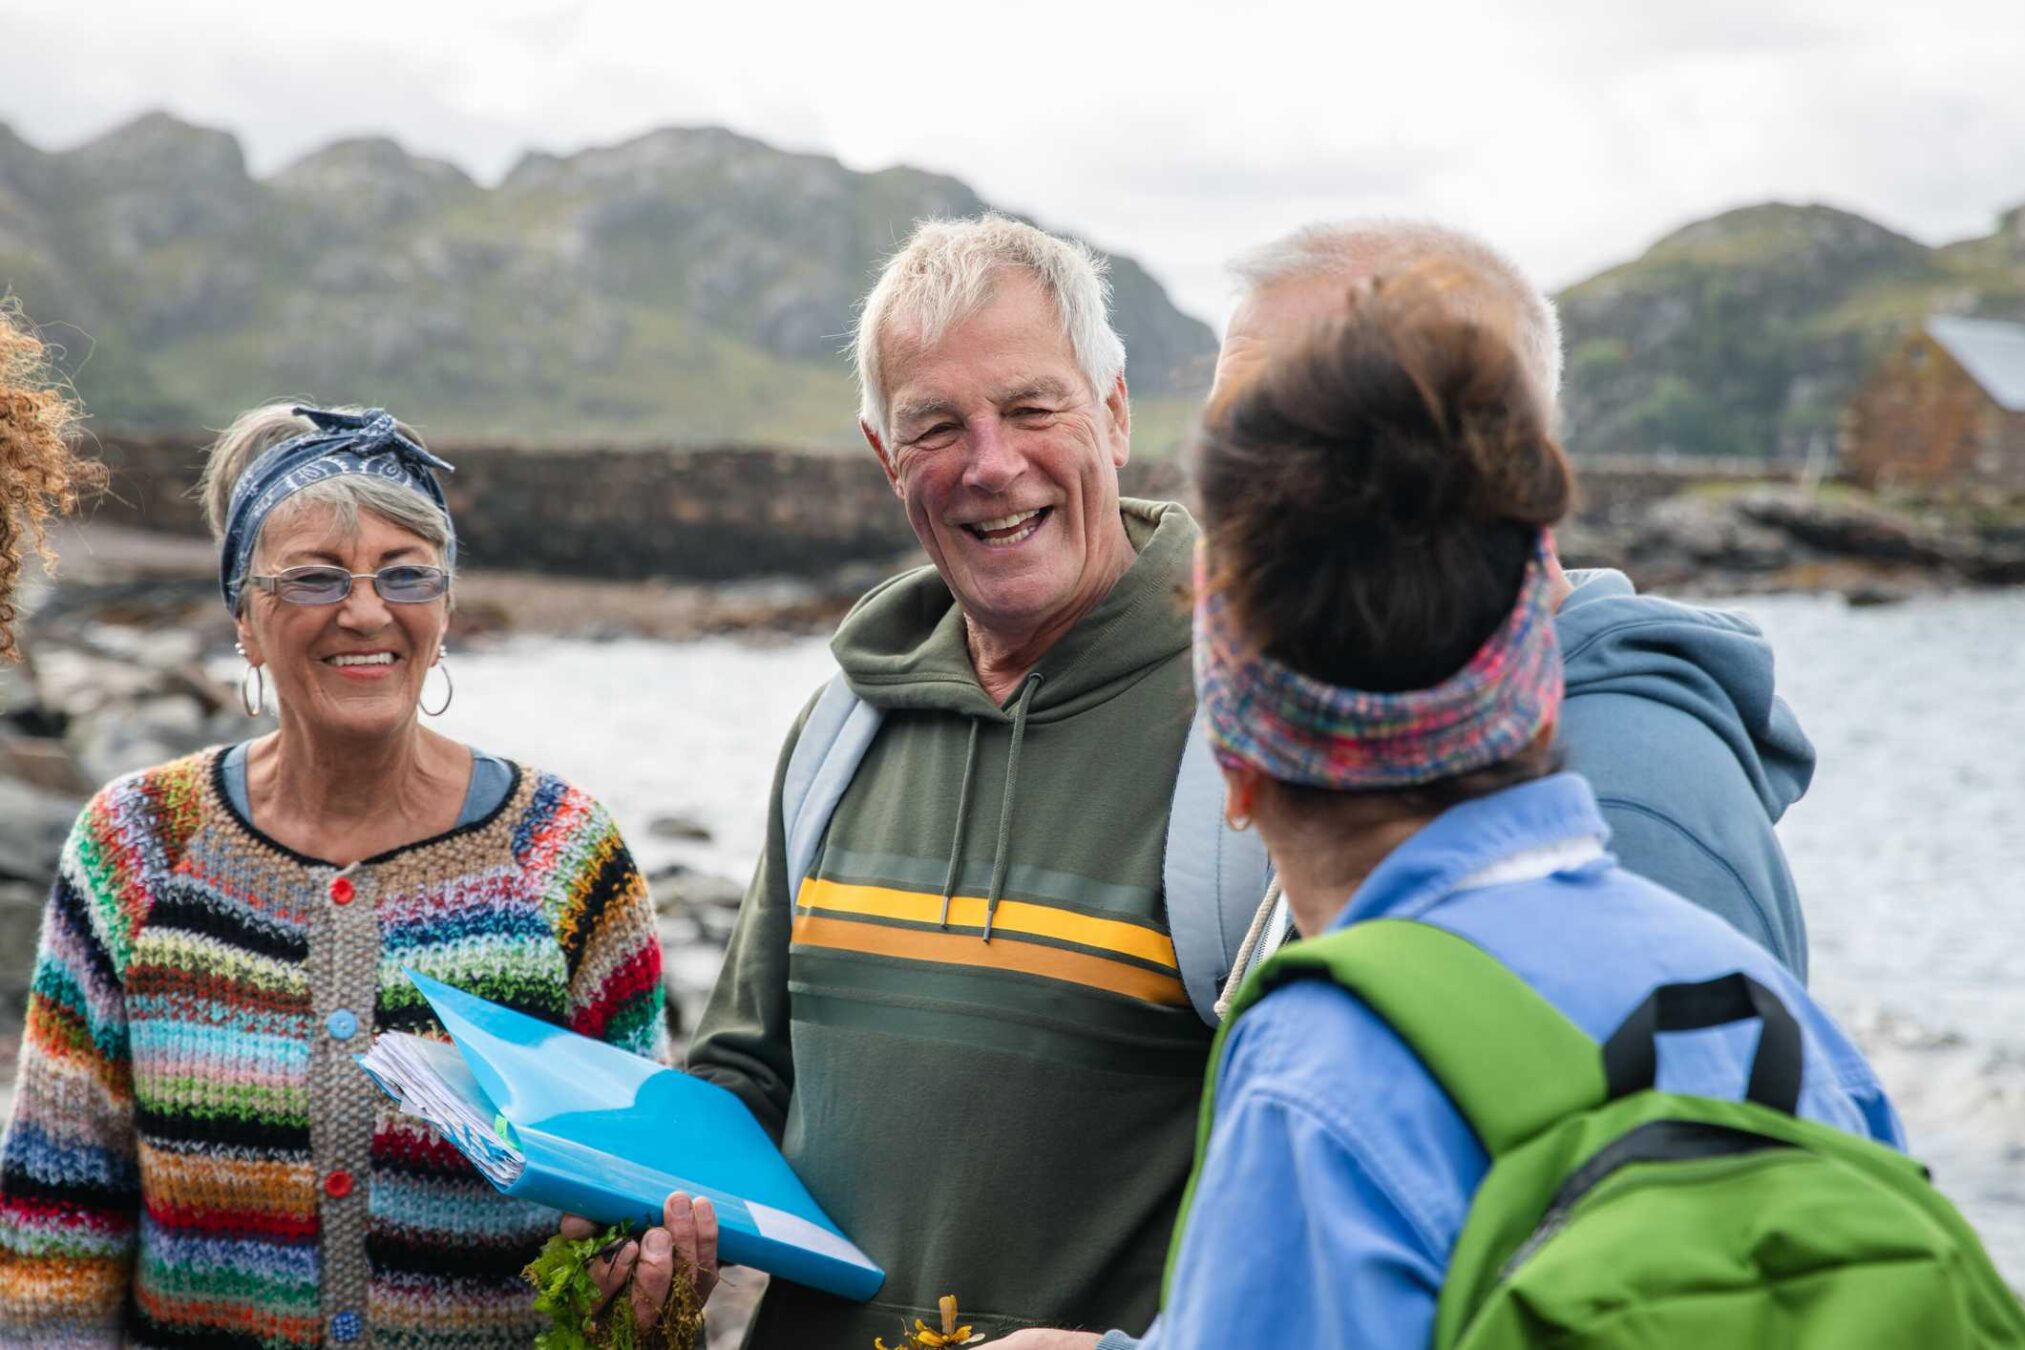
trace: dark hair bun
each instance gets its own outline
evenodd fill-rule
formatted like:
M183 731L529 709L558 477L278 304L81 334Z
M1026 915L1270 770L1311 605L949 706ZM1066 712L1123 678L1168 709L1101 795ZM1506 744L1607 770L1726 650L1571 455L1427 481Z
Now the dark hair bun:
M1234 606L1245 631L1269 654L1303 672L1348 687L1384 692L1429 687L1463 666L1510 611L1538 533L1565 514L1572 496L1572 471L1548 430L1547 411L1508 335L1483 321L1457 317L1456 289L1483 285L1459 265L1437 263L1382 281L1346 297L1346 316L1270 362L1207 422L1199 454L1198 480L1217 584Z

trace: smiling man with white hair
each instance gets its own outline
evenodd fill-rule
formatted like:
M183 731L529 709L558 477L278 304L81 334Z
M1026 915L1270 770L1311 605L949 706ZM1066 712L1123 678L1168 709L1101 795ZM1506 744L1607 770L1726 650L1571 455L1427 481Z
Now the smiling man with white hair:
M767 843L689 1060L690 1071L735 1091L771 1131L821 1204L888 1273L875 1302L857 1306L781 1280L770 1286L747 1345L863 1347L939 1317L938 1299L955 1295L961 1322L995 1339L1024 1326L1143 1326L1153 1318L1165 1245L1186 1175L1217 987L1266 882L1263 848L1221 822L1222 788L1204 744L1187 756L1194 707L1186 594L1198 531L1181 506L1119 497L1131 426L1123 347L1110 323L1101 263L1088 249L1008 218L924 222L885 269L863 307L857 338L862 430L932 564L875 587L842 623L832 643L841 671L798 720L779 761Z

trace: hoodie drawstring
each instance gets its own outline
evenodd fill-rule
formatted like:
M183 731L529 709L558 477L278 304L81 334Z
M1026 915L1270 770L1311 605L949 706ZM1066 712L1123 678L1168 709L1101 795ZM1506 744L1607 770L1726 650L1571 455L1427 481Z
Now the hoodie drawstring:
M980 720L972 717L965 762L960 788L955 826L948 865L942 890L940 928L947 931L951 900L957 885L962 860L971 791L978 750L981 725Z
M1012 731L998 834L981 940L989 942L1008 864L1009 838L1024 732L1033 697L1043 677L1032 672L1023 679L1013 711ZM981 719L972 718L949 861L942 889L940 927L947 930L951 902L960 876L981 728Z
M1025 678L1015 709L1000 821L982 938L988 944L990 940L996 908L1001 896L1008 859L1010 830L1023 737L1030 705L1042 678L1036 671Z

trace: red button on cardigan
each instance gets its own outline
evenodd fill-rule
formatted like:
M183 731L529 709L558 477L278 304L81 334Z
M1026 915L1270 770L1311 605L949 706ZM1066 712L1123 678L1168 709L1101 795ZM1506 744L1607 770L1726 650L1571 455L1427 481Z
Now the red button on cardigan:
M341 905L350 903L354 898L356 893L354 885L350 878L343 876L338 876L332 881L330 890L331 896L334 902Z
M344 1198L352 1192L354 1185L354 1178L348 1170L338 1169L328 1173L324 1181L324 1189L331 1198Z

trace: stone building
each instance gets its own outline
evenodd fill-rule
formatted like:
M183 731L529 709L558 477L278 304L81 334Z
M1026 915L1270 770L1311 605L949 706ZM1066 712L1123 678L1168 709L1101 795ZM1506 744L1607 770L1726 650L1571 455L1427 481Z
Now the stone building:
M2025 324L1936 315L1904 340L1852 397L1843 419L1842 465L1865 487L1902 484L1924 487L1994 487L2025 491Z

